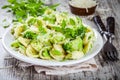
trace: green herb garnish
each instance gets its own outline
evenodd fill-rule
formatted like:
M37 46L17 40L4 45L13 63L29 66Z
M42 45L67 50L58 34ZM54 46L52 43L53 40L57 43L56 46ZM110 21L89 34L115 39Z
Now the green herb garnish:
M8 8L10 9L6 12L12 12L15 16L16 19L13 21L17 21L21 22L21 20L23 20L27 18L27 16L39 16L45 13L44 12L44 11L49 8L52 9L57 9L55 8L59 5L57 4L49 6L47 6L41 1L43 0L8 0L9 4L7 5L5 5L1 8L4 9Z

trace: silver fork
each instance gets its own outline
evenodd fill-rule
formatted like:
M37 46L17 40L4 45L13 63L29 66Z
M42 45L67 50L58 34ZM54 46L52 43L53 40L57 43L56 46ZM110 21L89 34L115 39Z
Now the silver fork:
M100 17L101 16L96 16L92 18L94 19L93 20L94 22L97 26L98 27L101 34L106 40L106 44L105 42L104 46L102 50L103 52L102 56L105 61L117 61L118 59L118 53L116 49L113 45L112 42L113 37L114 39L114 31L115 23L114 25L115 21L113 17L108 17L107 20L107 31L105 27L105 26L102 21Z

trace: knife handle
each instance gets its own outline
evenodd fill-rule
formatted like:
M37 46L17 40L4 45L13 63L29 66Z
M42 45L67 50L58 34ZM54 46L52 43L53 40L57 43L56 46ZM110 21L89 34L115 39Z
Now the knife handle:
M107 20L107 29L110 34L114 35L116 33L114 32L115 26L115 21L114 17L108 17Z
M96 24L99 29L100 32L103 33L101 32L106 32L106 30L105 26L102 21L99 15L95 16L93 18L94 23Z

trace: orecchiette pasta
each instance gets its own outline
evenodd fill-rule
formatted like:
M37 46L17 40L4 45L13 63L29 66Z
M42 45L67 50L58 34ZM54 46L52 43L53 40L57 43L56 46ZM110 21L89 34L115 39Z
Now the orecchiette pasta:
M79 17L68 15L67 13L61 12L57 12L50 9L49 9L45 11L45 12L42 16L34 17L29 17L23 22L22 23L18 22L18 24L14 24L14 26L11 30L11 32L15 38L15 39L11 45L15 50L17 50L24 55L28 56L29 57L38 58L48 60L54 60L61 61L75 59L79 59L81 58L90 51L94 43L95 38L93 30L89 27L83 25L82 21Z

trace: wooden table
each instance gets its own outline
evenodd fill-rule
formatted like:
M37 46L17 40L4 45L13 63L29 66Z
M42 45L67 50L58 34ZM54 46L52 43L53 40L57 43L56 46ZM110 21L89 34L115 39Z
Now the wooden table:
M12 57L6 52L5 51L2 46L2 42L1 41L3 39L0 39L0 76L0 80L120 80L120 61L116 62L117 63L112 63L110 64L104 63L103 58L102 60L100 52L96 57L95 56L96 61L99 66L99 70L94 72L82 72L71 74L60 76L48 76L43 74L39 74L35 72L33 67L29 67L29 68L22 69L17 66L18 60ZM101 11L100 16L105 16L101 18L105 21L105 18L112 15L113 16L114 16L116 20L115 37L115 41L114 39L113 43L116 47L119 53L120 53L120 41L119 43L120 37L120 4L120 0L98 0L99 4L98 7L107 11L102 12L102 10L101 9L100 13ZM0 38L1 38L3 34L3 33L7 30L3 28L3 23L2 21L6 18L8 22L11 22L12 16L10 13L6 13L5 10L0 9ZM67 0L55 0L52 2L57 3L55 2L60 2L61 4L59 8L57 10L61 11L65 11L70 12L69 7L67 3ZM7 3L7 0L0 0L0 7Z

